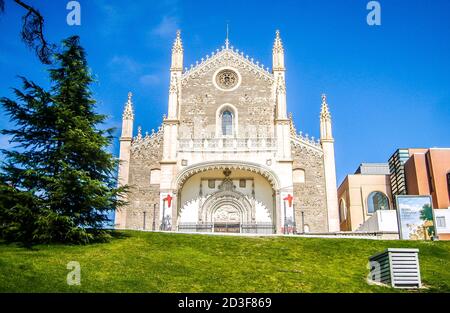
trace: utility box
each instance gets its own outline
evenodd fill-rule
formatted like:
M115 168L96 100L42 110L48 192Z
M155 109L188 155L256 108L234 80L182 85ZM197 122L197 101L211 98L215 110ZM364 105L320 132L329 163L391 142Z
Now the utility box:
M382 252L374 255L369 258L370 266L370 277L372 281L385 284L397 288L422 288L419 261L418 255L419 249L389 248Z

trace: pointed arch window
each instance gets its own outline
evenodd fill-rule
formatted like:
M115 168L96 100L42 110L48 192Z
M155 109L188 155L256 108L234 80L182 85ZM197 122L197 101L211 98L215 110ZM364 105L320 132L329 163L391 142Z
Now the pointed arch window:
M233 115L231 111L227 110L225 110L222 114L222 135L227 136L232 136L233 134Z

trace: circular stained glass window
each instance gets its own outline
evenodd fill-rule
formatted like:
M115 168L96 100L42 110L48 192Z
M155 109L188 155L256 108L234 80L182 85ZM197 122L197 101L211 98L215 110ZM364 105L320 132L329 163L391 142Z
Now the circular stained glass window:
M221 71L216 75L216 83L220 88L225 89L231 89L235 87L238 83L239 80L238 75L235 71L229 69L225 69Z

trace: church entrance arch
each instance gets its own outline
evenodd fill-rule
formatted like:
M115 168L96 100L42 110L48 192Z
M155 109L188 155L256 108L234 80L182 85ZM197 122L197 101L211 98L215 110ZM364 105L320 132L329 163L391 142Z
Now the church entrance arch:
M220 187L222 190L212 194L208 197L201 209L201 219L212 225L214 232L241 232L241 225L252 223L252 218L255 214L255 208L244 194L233 190L233 185L230 180L228 185L226 179ZM231 189L222 189L227 187Z
M277 209L275 203L278 196L276 188L278 181L276 176L260 167L258 168L241 164L237 165L231 163L219 164L211 164L211 167L191 168L178 176L177 227L178 231L195 232L231 232L254 233L274 233L276 225Z

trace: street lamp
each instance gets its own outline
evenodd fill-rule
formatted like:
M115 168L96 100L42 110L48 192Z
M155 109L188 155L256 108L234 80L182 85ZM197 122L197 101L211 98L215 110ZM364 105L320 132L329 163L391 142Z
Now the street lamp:
M156 226L155 222L156 224L156 219L155 221L156 215L156 202L153 206L153 217L152 230L155 231Z
M166 201L167 200L163 199L163 206L162 217L161 230L165 230L166 226L165 228L165 205Z
M143 214L143 230L147 229L146 228L146 213L147 213L144 209Z
M306 233L305 232L305 228L304 224L305 226L304 221L304 212L302 209L301 213L302 221L302 234Z

